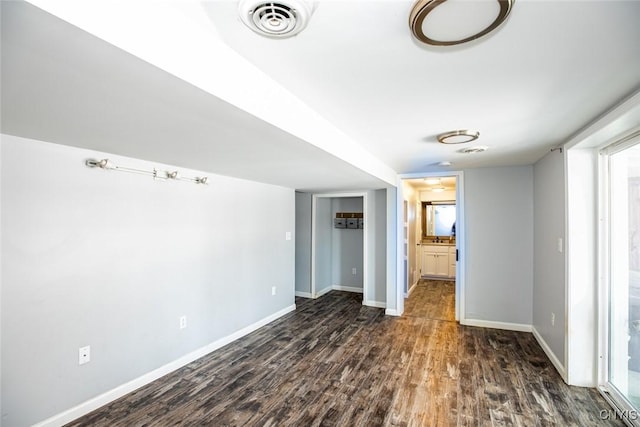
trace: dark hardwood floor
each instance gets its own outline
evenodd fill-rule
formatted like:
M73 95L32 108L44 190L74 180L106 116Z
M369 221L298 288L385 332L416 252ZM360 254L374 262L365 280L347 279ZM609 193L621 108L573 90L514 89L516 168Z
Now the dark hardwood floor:
M600 420L600 411L610 409L596 390L566 386L531 334L461 326L453 320L453 290L450 283L422 281L406 303L406 314L399 318L384 316L384 310L362 306L362 295L333 291L317 300L296 299L296 311L70 424L74 426L164 426L168 425L261 426L567 426L624 425L620 422Z

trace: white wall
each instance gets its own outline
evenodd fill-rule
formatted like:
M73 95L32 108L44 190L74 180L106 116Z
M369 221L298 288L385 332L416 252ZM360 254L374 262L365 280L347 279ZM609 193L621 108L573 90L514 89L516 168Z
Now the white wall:
M389 315L400 315L404 310L404 295L399 295L397 283L397 239L401 238L398 234L398 208L397 203L398 191L396 187L390 187L386 189L386 222L388 226L386 230L386 240L389 244L386 245L386 264L387 268L386 275L386 309L385 313Z
M533 256L533 166L515 166L510 167L471 169L464 172L466 237L464 245L466 268L464 323L528 330L532 320Z
M547 351L551 350L552 356L564 371L565 349L565 312L566 308L565 287L565 260L564 249L565 227L565 190L564 155L557 151L548 153L534 165L534 273L533 296L533 326L539 339L543 340ZM554 324L551 323L552 313L555 318Z
M363 287L363 229L340 229L332 227L332 285L357 289L362 291ZM363 213L363 197L331 198L332 213L331 214L331 220L336 217L336 212L350 212ZM356 274L352 274L352 268L356 268Z
M2 204L1 190L0 193L0 427L3 423L4 414L3 410L2 397L3 372L2 358L3 350L2 343L2 319L3 317L1 312L2 304L3 283L2 282L3 260L2 253L3 253L2 242L3 228L2 211L3 213ZM2 188L3 164L2 147L0 146L0 190ZM2 139L0 134L0 144Z
M108 157L118 164L145 169L162 165L3 135L1 145L2 261L2 424L8 426L30 425L112 389L276 313L294 307L294 241L285 241L285 233L294 230L294 192L290 189L209 174L210 184L206 186L185 182L160 182L146 176L86 168L84 159ZM91 363L78 366L78 347L91 345ZM188 316L188 328L179 330L179 316ZM199 172L183 170L184 175L197 176ZM271 296L271 286L277 287L277 295Z
M312 198L311 193L306 193L296 192L295 195L295 290L300 296L311 297L311 229L312 207Z
M599 289L598 266L598 223L599 219L598 204L598 150L587 148L571 148L566 150L565 159L566 189L566 267L567 271L566 282L567 317L566 322L566 380L571 385L593 387L597 385L598 357L598 293Z

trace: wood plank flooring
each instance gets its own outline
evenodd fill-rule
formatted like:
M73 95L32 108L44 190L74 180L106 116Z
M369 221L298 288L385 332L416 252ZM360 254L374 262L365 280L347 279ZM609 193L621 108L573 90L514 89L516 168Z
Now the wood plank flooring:
M599 420L599 412L610 408L595 390L567 386L558 375L531 334L461 326L453 321L453 288L442 282L421 281L406 305L406 315L400 318L385 316L384 310L362 306L360 294L333 291L316 300L296 299L296 311L74 422L69 426L202 426L542 426L555 425L568 426L625 425L620 422Z
M455 321L455 281L431 280L421 280L412 292L409 298L405 300L405 316L412 316L438 320Z

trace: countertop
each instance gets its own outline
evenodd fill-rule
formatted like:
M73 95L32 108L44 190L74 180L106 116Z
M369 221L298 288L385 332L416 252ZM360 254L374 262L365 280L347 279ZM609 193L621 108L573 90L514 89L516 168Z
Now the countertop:
M446 240L438 242L433 242L433 241L429 239L430 240L423 240L421 241L421 245L426 246L426 245L443 246L455 246L456 244L455 240L451 241Z

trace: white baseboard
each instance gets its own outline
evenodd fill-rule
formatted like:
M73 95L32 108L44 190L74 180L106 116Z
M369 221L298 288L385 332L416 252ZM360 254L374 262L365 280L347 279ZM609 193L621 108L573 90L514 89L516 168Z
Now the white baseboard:
M217 340L159 368L130 381L54 416L35 424L33 427L57 427L62 426L107 404L180 368L248 334L296 309L294 304L241 329L232 334Z
M299 297L308 298L312 298L312 296L310 292L296 291L295 292L295 296Z
M316 294L315 298L318 298L333 290L343 291L350 292L359 293L363 294L363 289L360 287L349 286L337 285L333 285L331 286L316 292ZM303 295L298 295L298 292L296 292L296 296L305 296Z
M566 369L537 330L533 325L532 330L533 335L542 348L545 353L552 363L558 372L565 382L567 382L567 376Z
M428 275L421 275L422 279L430 280L447 281L455 281L457 277L453 276L446 276Z
M465 319L460 322L463 325L497 329L506 330L525 332L532 332L532 326L527 324L523 324L502 322L491 321L471 319Z
M368 300L370 301L365 301L364 300L363 305L372 307L381 308L386 308L386 303L384 302L376 301Z
M385 311L385 315L394 316L399 316L402 314L400 313L399 313L397 309L388 309L388 307Z
M334 290L344 291L348 292L359 293L363 293L363 288L359 287L350 286L338 285L333 285L332 288Z
M318 298L326 294L332 290L334 289L332 287L328 287L326 288L316 292L315 297L316 298Z
M316 299L317 298L327 293L332 290L342 291L363 294L363 289L358 287L341 285L332 285L332 288L326 288L316 294ZM373 301L369 301L363 301L363 305L368 306L379 308L386 308L386 302ZM298 296L298 293L295 294Z
M410 288L407 293L405 297L406 298L408 298L417 287L418 283L417 280Z

